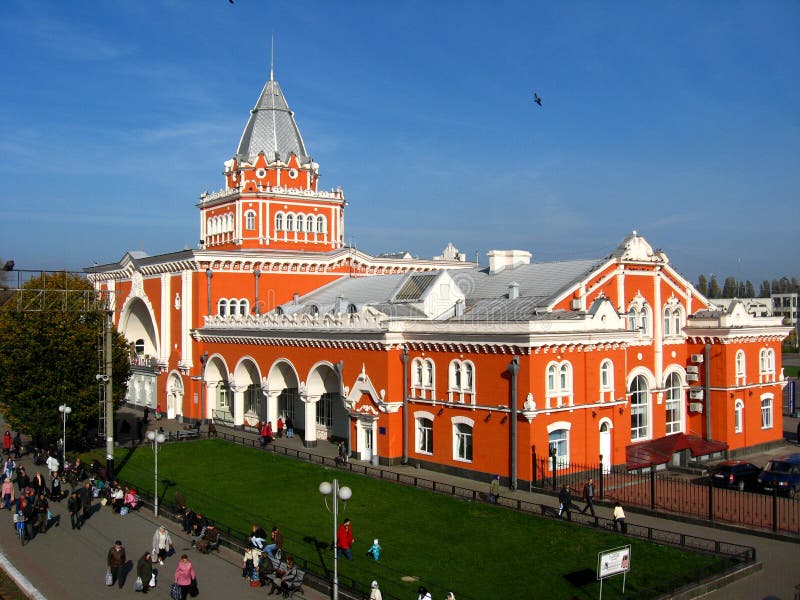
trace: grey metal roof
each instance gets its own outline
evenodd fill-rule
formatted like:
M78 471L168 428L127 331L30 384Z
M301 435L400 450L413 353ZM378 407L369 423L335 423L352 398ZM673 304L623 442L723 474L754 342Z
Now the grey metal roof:
M537 318L537 310L550 304L562 293L604 263L608 259L587 259L522 265L493 274L486 269L469 269L449 271L454 280L466 297L466 312L452 320L533 320ZM419 273L408 275L387 275L339 279L301 298L301 304L315 303L322 306L332 305L340 297L348 303L373 306L386 314L394 316L423 317L423 313L411 305L402 304L419 298L439 273ZM519 286L520 298L508 299L508 285L515 281ZM559 318L559 312L549 312L547 318ZM562 318L573 318L575 313L565 312ZM411 285L414 290L406 290Z
M259 152L263 151L269 161L275 160L276 156L286 163L291 152L296 154L302 164L310 161L301 135L279 85L274 79L270 78L264 87L244 129L236 154L238 160L254 163Z

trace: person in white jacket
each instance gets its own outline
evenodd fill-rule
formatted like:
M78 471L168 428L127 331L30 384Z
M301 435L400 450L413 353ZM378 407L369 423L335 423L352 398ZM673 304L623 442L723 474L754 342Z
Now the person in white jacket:
M47 459L46 462L47 467L50 472L57 474L60 468L60 464L57 458L51 454Z
M159 564L163 566L165 558L173 547L173 543L170 534L163 525L158 528L154 534L152 542L152 555L153 561L158 560Z
M370 600L382 600L382 595L378 585L378 581L372 581L371 587Z

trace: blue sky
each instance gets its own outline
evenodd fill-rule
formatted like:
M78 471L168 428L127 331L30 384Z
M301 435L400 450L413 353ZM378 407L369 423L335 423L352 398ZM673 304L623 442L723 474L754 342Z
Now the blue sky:
M434 256L450 241L472 258L493 249L527 249L540 261L605 256L634 228L669 255L677 269L694 281L701 272L754 280L796 274L800 178L800 6L795 2L359 2L235 0L52 1L6 0L0 4L0 170L4 191L0 205L0 258L14 258L18 268L74 269L118 260L130 248L158 254L197 245L199 225L196 203L200 192L222 188L222 163L233 155L249 113L269 73L270 35L275 34L275 71L312 156L321 166L322 188L343 187L349 202L345 238L369 253L406 250L422 257ZM544 99L542 108L531 102L534 90Z

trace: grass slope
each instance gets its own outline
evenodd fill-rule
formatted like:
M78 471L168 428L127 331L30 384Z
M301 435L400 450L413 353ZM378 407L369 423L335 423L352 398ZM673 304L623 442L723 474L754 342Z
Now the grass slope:
M355 475L216 440L201 440L196 442L164 445L159 449L159 481L171 480L166 492L161 484L161 497L171 504L175 489L184 493L189 506L221 524L246 533L255 522L268 528L277 523L285 534L285 549L316 565L315 570L332 569L333 522L318 491L319 482L336 478L354 491L343 515L352 519L355 538L353 561L339 560L340 581L357 580L365 590L372 579L379 580L382 590L401 598L414 597L417 585L425 584L437 599L452 590L458 599L500 597L511 598L597 598L599 585L594 579L598 552L632 543L632 568L626 583L626 597L636 597L637 591L682 574L688 576L697 569L714 569L719 562L714 558L628 539L609 531L594 530L480 503L475 503ZM153 492L153 455L148 445L132 450L119 450L118 465L119 477ZM621 576L606 581L603 587L604 598L621 598ZM379 537L383 552L377 563L365 554L374 537ZM581 572L590 579L577 586L564 577ZM404 577L415 577L418 581L404 581Z

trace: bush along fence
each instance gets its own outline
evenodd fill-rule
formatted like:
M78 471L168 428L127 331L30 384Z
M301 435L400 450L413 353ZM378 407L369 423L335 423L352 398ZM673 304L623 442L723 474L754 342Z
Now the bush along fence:
M709 476L676 475L666 470L648 469L644 472L633 472L617 467L610 469L598 463L593 465L572 463L566 464L556 462L556 457L534 455L533 488L557 490L566 485L570 487L574 497L579 498L589 477L594 478L596 499L619 502L625 506L635 506L657 511L663 511L711 521L728 523L793 535L800 533L800 501L778 494L776 490L769 494L716 487Z

